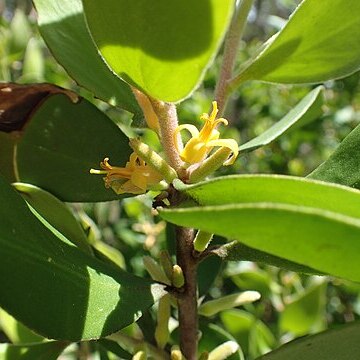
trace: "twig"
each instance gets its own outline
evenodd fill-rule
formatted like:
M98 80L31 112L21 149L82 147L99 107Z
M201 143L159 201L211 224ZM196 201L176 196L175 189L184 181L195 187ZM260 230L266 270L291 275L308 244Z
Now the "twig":
M225 46L223 56L223 60L221 68L219 80L218 80L215 92L215 98L218 104L219 110L219 116L222 116L225 110L229 95L228 88L228 82L232 76L240 43L240 40L243 34L247 18L252 6L254 0L241 0L233 16L225 42Z
M176 108L174 104L164 102L151 99L152 105L153 103L153 108L159 120L160 134L160 139L169 165L173 167L178 173L181 169L183 162L180 157L178 152L175 150L174 141L177 141L179 144L178 148L182 149L183 146L179 135L175 140L174 137L174 132L178 125L178 122Z
M198 260L193 257L193 237L194 237L192 229L177 227L176 230L177 254L177 262L184 272L185 282L183 292L178 295L180 343L181 351L187 360L197 360L198 333L198 323L197 300L197 280L196 276Z

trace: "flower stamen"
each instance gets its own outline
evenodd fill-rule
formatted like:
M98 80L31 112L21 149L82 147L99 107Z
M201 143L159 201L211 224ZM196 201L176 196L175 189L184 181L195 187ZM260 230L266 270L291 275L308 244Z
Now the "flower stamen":
M130 193L135 194L141 194L145 192L155 185L160 183L163 178L162 175L146 164L136 153L132 153L128 162L127 162L125 167L119 167L110 165L109 158L105 158L100 164L101 170L94 169L90 169L90 174L96 174L105 175L104 180L106 188L111 188L118 194Z

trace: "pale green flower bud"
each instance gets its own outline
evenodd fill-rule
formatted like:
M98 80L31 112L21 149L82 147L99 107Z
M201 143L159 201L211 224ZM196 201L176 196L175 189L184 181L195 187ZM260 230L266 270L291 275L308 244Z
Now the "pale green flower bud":
M220 345L210 352L209 355L208 360L224 360L226 359L233 354L239 349L239 345L234 341L228 341Z
M157 316L157 325L155 331L155 338L159 348L163 349L168 341L170 333L169 334L169 329L168 325L170 317L170 309L171 311L170 302L170 295L166 293L159 301Z
M210 317L224 310L233 308L244 304L253 302L259 300L261 296L260 292L254 291L245 291L245 292L233 294L209 301L203 304L199 308L199 314L201 315Z

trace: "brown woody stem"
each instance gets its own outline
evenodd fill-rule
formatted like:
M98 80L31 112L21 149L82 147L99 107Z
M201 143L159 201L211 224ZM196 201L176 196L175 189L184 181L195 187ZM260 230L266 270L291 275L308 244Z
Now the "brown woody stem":
M194 249L193 244L194 234L192 229L180 227L176 227L177 259L178 265L182 268L185 279L185 284L183 288L183 292L179 293L178 299L179 317L180 343L181 351L187 360L197 360L198 332L198 323L197 300L197 260L193 256Z

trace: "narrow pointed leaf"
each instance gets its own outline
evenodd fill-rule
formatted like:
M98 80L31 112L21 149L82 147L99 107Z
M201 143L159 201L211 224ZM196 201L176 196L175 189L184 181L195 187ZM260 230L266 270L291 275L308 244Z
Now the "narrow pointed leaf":
M360 69L360 43L358 39L360 35L360 17L356 15L360 14L360 2L356 0L334 0L330 1L304 0L297 9L283 29L269 41L266 47L255 60L249 62L239 74L233 84L237 85L247 80L259 80L278 83L317 83L332 79L346 76Z
M0 306L10 314L36 332L48 338L74 341L103 337L117 331L138 319L142 311L151 306L163 293L163 287L110 266L86 254L70 243L60 239L43 225L33 214L23 199L5 181L0 178L0 265L0 281L2 288L0 295Z
M15 158L18 181L35 185L53 194L60 199L66 201L106 201L120 198L113 190L104 188L103 176L89 174L91 168L99 169L99 164L107 156L114 165L125 166L131 151L127 138L113 122L93 105L84 99L75 104L62 94L58 94L47 98L31 115L24 130L18 139Z
M267 354L257 359L258 360L286 360L290 359L303 360L336 360L355 359L360 357L360 344L359 340L360 322L355 322L345 326L323 332L313 336L304 337L284 345L278 349Z
M277 203L297 205L321 209L338 213L352 217L360 218L360 192L346 187L314 180L304 178L281 175L269 175L262 174L258 175L236 175L220 177L200 183L179 188L199 204L203 206L248 203Z
M87 89L100 99L118 106L135 114L140 114L141 111L128 85L112 74L97 52L96 48L86 27L82 4L81 0L33 0L38 14L38 22L40 32L52 53L56 59L79 85Z
M360 244L359 240L360 230L360 212L359 208L360 192L336 185L282 176L232 176L182 188L184 192L203 206L178 209L161 210L161 215L166 220L182 226L192 227L238 240L249 247L337 276L360 282L360 271L357 265L360 260Z
M27 203L39 213L43 219L73 243L88 254L92 254L91 248L89 244L85 233L68 206L51 194L33 185L21 183L15 183L13 185Z
M96 44L107 63L118 76L156 99L173 102L181 100L190 94L202 78L205 71L214 57L220 45L229 21L234 4L234 0L175 0L170 3L166 0L149 1L145 0L83 0L86 19L91 33Z
M358 125L342 142L328 160L323 163L310 174L309 173L308 178L330 182L345 185L356 188L360 188L360 125Z
M239 147L239 152L248 152L269 144L294 126L299 127L320 116L322 113L321 107L322 103L322 92L323 87L319 86L313 90L296 105L289 113L267 130L255 138L244 144Z
M52 342L40 343L36 343L24 345L0 344L0 359L3 360L57 360L60 355L69 344L65 342L61 342L51 341Z
M221 235L230 239L238 239L243 243L249 246L263 251L319 270L332 275L355 281L360 281L360 271L358 265L360 258L360 218L356 219L319 209L283 204L261 203L253 204L235 204L189 208L174 210L162 210L161 215L164 219L177 225L197 228L209 232Z

